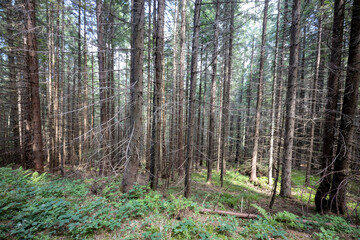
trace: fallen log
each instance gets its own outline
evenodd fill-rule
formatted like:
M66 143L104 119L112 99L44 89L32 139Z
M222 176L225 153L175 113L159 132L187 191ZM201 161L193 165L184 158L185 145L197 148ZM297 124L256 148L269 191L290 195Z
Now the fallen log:
M229 215L234 216L240 218L254 219L257 218L257 215L248 213L241 213L228 211L216 210L206 209L202 209L198 212L203 213L219 214L222 215Z

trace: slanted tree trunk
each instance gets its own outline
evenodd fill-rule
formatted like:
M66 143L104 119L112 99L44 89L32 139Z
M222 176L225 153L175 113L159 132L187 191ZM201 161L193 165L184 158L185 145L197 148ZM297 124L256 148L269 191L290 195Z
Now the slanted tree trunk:
M144 27L144 0L133 0L132 5L132 16L131 20L132 24L131 37L131 49L130 93L130 102L132 103L130 111L129 140L129 149L126 158L127 164L126 164L122 182L122 191L127 192L131 189L137 180L141 153L143 147L143 143L142 136L143 138L142 123L142 109L143 101L142 103L143 87L143 71Z
M28 0L26 3L26 27L27 35L26 33L27 53L27 67L28 81L30 86L31 116L32 143L32 147L31 158L34 163L34 170L40 172L44 172L44 158L42 138L41 113L40 103L39 86L39 75L38 73L39 69L38 65L37 48L36 26L36 22L35 11L36 0Z
M345 3L344 0L336 0L334 4L334 12L332 36L331 54L329 66L329 74L327 90L328 90L327 97L327 102L325 112L325 119L323 127L323 150L321 158L321 167L322 171L321 176L320 183L315 196L315 204L318 212L322 212L328 210L329 206L328 201L326 198L330 191L331 177L331 168L334 157L335 143L335 135L336 121L339 86L339 82L341 71L342 42L343 38L344 18Z
M202 0L195 0L194 19L194 28L192 46L191 64L190 71L191 69L190 80L190 93L189 98L188 117L187 138L185 170L185 186L184 195L186 198L190 197L191 183L191 169L193 157L193 148L194 140L193 142L194 134L194 125L195 103L195 91L196 87L197 67L197 61L199 42L200 17L201 4Z
M215 106L216 84L217 65L218 45L218 36L219 32L218 28L219 8L219 4L220 6L219 0L215 0L215 8L214 33L212 64L211 84L210 91L210 109L209 116L208 145L207 178L207 184L211 183L212 179L212 168L214 157L214 151L215 145L214 147L215 124Z
M257 169L258 152L260 127L261 113L263 93L264 75L265 53L266 36L267 22L267 16L269 0L265 0L263 20L262 37L261 51L260 58L259 80L258 85L258 92L256 108L255 128L254 135L254 143L252 155L251 170L250 181L256 181L257 179L256 173Z
M156 189L158 184L159 168L161 166L162 160L161 148L162 146L161 136L162 116L162 89L163 75L164 35L164 22L165 0L157 0L158 4L157 13L157 17L155 35L156 33L155 62L155 78L153 98L153 114L152 131L151 146L150 179L150 186L152 189Z
M332 211L342 214L344 214L346 209L346 200L347 178L349 175L349 165L350 161L354 160L353 151L352 151L354 144L354 130L356 123L355 115L356 113L358 102L358 95L360 79L360 0L354 0L353 2L349 50L348 62L344 96L343 99L343 105L339 131L340 132L338 142L337 157L334 163L334 170L330 194L330 203Z
M297 84L298 64L299 44L300 34L300 18L301 0L293 0L292 17L292 21L290 43L290 57L288 79L288 83L286 101L286 110L285 131L284 148L284 152L282 166L282 174L280 195L283 197L291 197L291 175L293 143L295 122L296 100L296 90Z

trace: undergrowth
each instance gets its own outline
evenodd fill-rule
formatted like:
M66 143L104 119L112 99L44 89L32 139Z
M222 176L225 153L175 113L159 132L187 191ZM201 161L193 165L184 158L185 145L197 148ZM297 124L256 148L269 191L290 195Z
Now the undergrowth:
M198 201L197 196L191 199L184 198L175 191L169 191L166 198L158 192L149 190L146 186L136 186L126 194L120 192L120 180L104 178L79 180L73 180L58 178L45 174L40 174L20 169L0 168L0 239L105 239L267 239L271 238L282 239L292 238L286 230L295 228L299 231L312 231L317 233L312 236L317 239L356 238L360 237L359 230L350 226L344 218L333 216L324 216L314 215L311 219L311 223L305 223L296 215L285 211L272 215L262 208L251 203L256 201L262 196L244 188L237 194L225 193L211 193L206 201ZM238 209L241 202L246 202L247 207L257 208L260 217L252 220L243 220L230 216L208 215L200 214L199 210L203 207L212 207L216 205L225 208ZM227 184L227 188L238 189L240 185L245 187L245 177L235 172L228 171L229 176ZM98 189L97 194L93 194L92 187L97 182L104 183L102 188ZM200 180L201 175L194 175L195 179Z

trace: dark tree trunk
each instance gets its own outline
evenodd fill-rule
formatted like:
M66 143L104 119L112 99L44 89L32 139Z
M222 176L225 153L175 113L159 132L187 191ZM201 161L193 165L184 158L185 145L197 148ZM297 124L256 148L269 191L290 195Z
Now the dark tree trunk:
M334 170L330 194L330 203L332 211L342 214L344 214L346 209L346 200L347 178L349 174L349 165L350 161L354 160L353 151L352 151L354 144L354 131L356 123L355 115L358 103L358 96L360 77L360 0L354 0L353 4L351 26L349 49L348 63L342 112L339 133L340 131L338 142L337 157L334 163Z
M319 6L320 14L318 22L317 41L317 49L316 56L315 71L313 83L313 87L311 95L311 120L310 136L309 153L307 161L307 163L305 181L305 185L309 186L310 180L311 168L314 149L315 127L315 122L316 110L318 86L319 73L321 61L321 53L322 31L322 26L323 14L321 9L323 5L323 0L321 0Z
M34 163L34 169L39 172L44 172L44 158L42 138L41 114L39 88L39 76L38 71L39 71L37 51L36 25L35 8L36 0L28 0L26 3L26 27L27 33L26 37L27 45L27 70L28 80L30 87L31 94L30 92L31 110L31 119L32 141L32 150L30 159L32 159Z
M294 130L296 105L296 89L297 85L298 63L299 46L300 32L300 20L301 0L293 0L292 18L292 22L290 44L290 58L289 67L288 82L286 102L286 112L285 131L284 148L284 152L282 166L282 171L281 188L280 195L283 197L291 197L291 169L294 134Z
M256 173L257 171L257 166L259 146L260 123L261 119L261 113L263 93L264 75L265 53L266 38L267 20L267 16L269 0L265 0L263 20L262 35L262 39L260 59L259 79L258 86L258 92L256 108L255 128L254 135L254 143L252 155L251 170L250 181L256 181L257 179Z
M321 176L320 183L315 196L315 203L317 211L322 212L328 210L329 206L328 202L326 198L330 191L331 177L331 169L335 148L335 135L336 121L339 87L339 82L341 71L341 62L343 38L344 18L344 13L345 5L344 0L336 0L334 4L333 32L331 50L331 54L329 66L329 71L327 101L325 112L325 119L323 127L323 152L321 158L321 167L322 171Z
M274 63L273 70L273 75L272 96L271 118L271 130L269 155L268 174L268 184L271 186L273 183L273 170L274 156L274 152L275 134L275 122L276 104L279 104L276 93L277 92L278 78L277 80L279 66L278 65L278 56L279 48L278 46L280 22L280 12L281 0L278 0L277 10L278 8L278 10L276 26L275 45Z
M162 159L161 148L162 144L161 139L162 105L163 72L164 44L164 24L165 0L158 0L157 19L156 24L156 28L155 35L156 33L155 62L155 78L153 98L153 114L152 131L151 146L150 179L150 186L152 189L156 189L158 184L159 168L160 163L161 165Z
M127 192L134 187L133 186L137 180L141 153L143 147L142 114L142 108L143 104L142 100L143 90L143 60L144 52L143 54L144 44L144 0L133 0L132 7L132 13L131 48L132 48L131 52L130 93L130 102L132 103L130 113L129 138L129 149L126 155L127 162L124 173L122 183L122 191Z
M105 63L105 47L104 36L103 21L102 0L97 0L96 3L97 30L98 44L98 55L99 75L100 97L100 118L102 141L101 140L102 157L99 168L99 175L107 175L107 166L109 163L109 154L110 156L109 147L109 142L108 115L107 108L108 110L107 90L106 76Z
M201 0L195 0L194 21L194 28L192 46L191 65L190 70L191 68L190 81L190 89L188 113L187 142L186 151L185 174L185 186L184 195L186 198L190 197L191 183L191 170L193 155L194 122L195 106L194 107L195 99L196 80L197 74L197 61L199 42L200 17Z
M211 183L212 179L212 168L214 157L214 151L215 145L214 147L215 125L215 106L216 84L217 65L218 45L218 29L219 7L219 0L216 0L215 3L216 3L215 8L216 8L214 24L214 35L212 63L211 85L210 90L210 109L209 120L208 143L208 151L207 174L207 184Z

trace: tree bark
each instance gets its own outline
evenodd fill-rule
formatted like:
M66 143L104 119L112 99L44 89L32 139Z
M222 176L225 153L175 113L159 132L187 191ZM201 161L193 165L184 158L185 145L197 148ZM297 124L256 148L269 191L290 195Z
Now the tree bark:
M307 163L305 181L305 185L308 186L310 182L311 167L313 155L314 146L315 130L315 123L316 109L318 85L319 73L321 61L321 51L322 33L322 29L323 11L322 13L323 0L320 1L319 10L320 14L318 22L317 41L316 61L315 68L313 87L311 95L311 118L310 136L309 153L307 161Z
M216 84L217 67L218 43L218 36L219 32L218 28L219 8L219 0L215 0L216 6L215 4L215 8L214 33L212 64L211 86L210 89L210 108L209 119L208 142L208 150L207 173L207 184L211 183L212 179L212 168L214 157L214 150L215 120L215 106Z
M195 102L196 76L197 78L197 61L199 42L200 17L201 4L202 0L195 0L194 19L194 28L192 46L192 51L191 64L190 71L191 69L190 80L190 89L188 113L187 141L186 151L185 174L185 186L184 195L186 198L190 197L191 183L191 169L193 157L194 120L195 108L194 104Z
M343 38L344 18L345 3L344 0L336 0L334 4L334 12L332 36L331 54L329 66L328 88L327 101L325 112L325 119L323 127L323 150L321 158L321 167L322 171L321 176L320 183L315 196L315 204L318 212L322 212L328 210L329 206L328 202L326 198L330 191L331 177L331 169L334 156L335 146L335 137L336 119L338 100L339 86L339 82L341 71L342 42Z
M254 143L252 155L251 170L250 181L256 181L257 179L256 173L257 169L258 152L260 127L261 115L262 102L263 94L264 74L265 54L266 35L267 23L267 16L269 0L265 0L263 20L262 35L262 39L260 59L259 79L258 86L258 94L256 108L255 128L254 135Z
M130 92L130 101L132 105L130 113L129 149L126 158L127 164L126 164L122 182L122 191L127 192L131 189L137 180L140 158L143 146L142 135L143 137L142 126L142 108L143 104L142 100L143 90L143 59L144 55L143 51L144 47L144 0L133 0L132 7L132 20L131 53Z
M35 8L36 2L35 0L28 0L26 3L26 24L27 36L26 34L27 42L27 67L28 79L31 91L30 95L31 107L31 118L32 142L32 146L31 159L33 159L35 172L36 171L41 173L44 172L44 158L42 138L41 113L40 103L39 86L39 72L37 50L36 24Z
M274 148L275 128L275 118L276 104L280 104L277 101L277 94L276 96L278 81L277 83L278 67L278 54L279 50L278 43L279 38L280 18L280 12L281 0L278 0L277 10L278 10L276 26L275 45L274 63L273 70L273 76L272 97L271 118L271 129L269 157L268 174L268 184L271 186L273 183L273 175L274 153Z
M349 164L352 159L353 161L354 132L356 121L355 116L358 103L358 96L360 77L360 0L354 0L353 2L349 50L348 62L344 96L343 99L343 105L339 131L340 133L338 141L337 157L334 163L334 170L330 194L330 203L332 211L342 214L344 214L346 210L346 194L349 172Z
M159 173L162 160L161 148L162 148L161 134L162 118L162 98L163 66L164 50L164 22L165 0L157 0L158 3L157 14L156 28L155 32L156 36L155 59L155 78L153 98L153 117L152 128L151 151L150 174L150 187L155 190L157 188L158 182Z
M108 115L107 108L108 110L107 96L106 92L107 92L106 74L105 65L105 48L103 24L102 0L97 0L96 3L97 30L98 44L98 55L99 75L100 97L100 115L101 133L102 139L101 143L102 157L100 161L99 171L99 175L104 176L107 174L107 166L109 162L109 138L108 119Z
M284 152L282 166L282 174L280 196L285 197L291 197L291 175L292 155L294 135L294 131L296 104L296 89L297 85L298 63L299 46L300 32L300 20L301 0L293 0L292 17L292 21L290 41L290 57L288 79L288 83L286 101L286 112L285 131L284 148Z
M182 0L181 3L182 8L181 9L181 15L180 46L179 53L180 51L179 70L179 96L178 119L178 172L181 177L184 173L184 165L185 161L184 156L184 137L183 133L184 129L184 122L183 118L184 114L183 108L184 102L184 86L185 64L185 58L186 36L186 0Z

